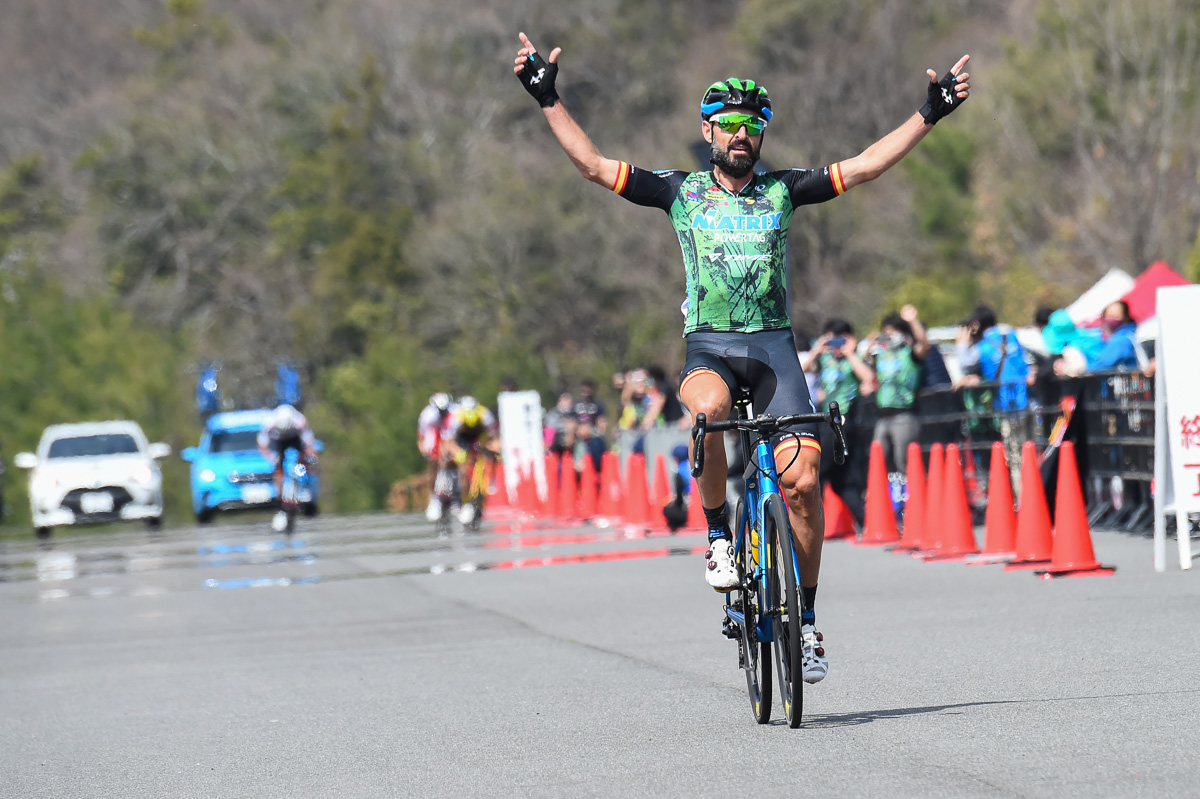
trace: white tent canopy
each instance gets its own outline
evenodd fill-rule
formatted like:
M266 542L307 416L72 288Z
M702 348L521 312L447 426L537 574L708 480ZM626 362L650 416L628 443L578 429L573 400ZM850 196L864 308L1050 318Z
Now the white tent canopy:
M1105 307L1111 303L1121 299L1134 285L1135 279L1122 269L1113 268L1069 306L1066 309L1073 323L1079 326L1094 324L1103 313Z

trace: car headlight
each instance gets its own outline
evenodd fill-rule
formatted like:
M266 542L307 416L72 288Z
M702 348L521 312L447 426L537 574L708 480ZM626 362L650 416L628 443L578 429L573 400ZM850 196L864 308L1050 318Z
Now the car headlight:
M41 495L51 493L57 489L59 482L56 476L50 473L44 472L35 472L31 477L31 492L35 495Z
M143 465L133 469L130 475L130 479L133 483L140 484L147 484L151 482L153 478L153 470L147 465Z
M198 477L199 481L205 483L210 483L215 481L216 475L214 471L210 469L204 469L199 472Z

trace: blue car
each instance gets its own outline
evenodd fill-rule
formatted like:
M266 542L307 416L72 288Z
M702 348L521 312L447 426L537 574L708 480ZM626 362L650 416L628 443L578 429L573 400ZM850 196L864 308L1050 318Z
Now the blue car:
M272 465L257 449L256 438L271 412L267 409L215 413L207 421L198 446L183 449L181 457L191 463L190 478L193 508L197 521L203 524L210 522L217 511L278 508L279 503L272 477ZM316 515L318 508L318 486L316 473L310 473L311 495L301 510L308 516Z

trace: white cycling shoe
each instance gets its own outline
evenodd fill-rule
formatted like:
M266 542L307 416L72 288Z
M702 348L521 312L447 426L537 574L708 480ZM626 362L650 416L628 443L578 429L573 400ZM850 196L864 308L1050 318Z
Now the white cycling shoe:
M274 531L281 532L285 530L287 526L287 515L285 511L281 510L274 515L272 522L272 527Z
M432 497L425 514L428 521L435 522L441 517L441 502L436 497Z
M822 681L828 673L828 662L823 644L823 635L815 629L814 625L806 624L801 627L802 639L802 678L807 683L813 684Z
M475 515L475 505L468 503L462 506L459 512L459 521L464 525L469 525L474 521Z
M706 552L706 581L710 587L719 592L726 592L732 590L738 586L737 572L734 562L734 555L732 543L729 539L720 538L709 541L709 548Z

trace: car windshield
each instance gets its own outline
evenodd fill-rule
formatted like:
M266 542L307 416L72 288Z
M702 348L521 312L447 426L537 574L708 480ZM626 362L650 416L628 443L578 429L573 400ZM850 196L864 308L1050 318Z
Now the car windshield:
M121 454L136 454L139 450L136 442L130 434L102 434L58 439L51 443L47 457L51 459L60 458L82 457Z
M214 432L211 437L209 449L210 453L226 453L239 452L257 449L257 430L245 430L243 431L226 431Z

